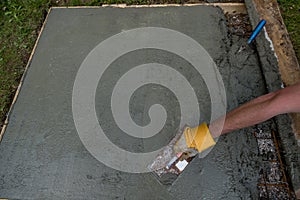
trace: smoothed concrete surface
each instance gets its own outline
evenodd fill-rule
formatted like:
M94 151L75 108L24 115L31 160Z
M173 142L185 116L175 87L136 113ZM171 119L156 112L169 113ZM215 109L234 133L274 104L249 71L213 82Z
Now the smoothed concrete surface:
M252 128L244 129L221 137L215 148L203 159L196 158L173 185L161 186L151 173L139 174L132 174L118 171L105 166L90 155L81 142L75 128L72 113L72 91L76 73L84 59L95 46L107 38L124 30L148 26L169 28L186 34L201 44L215 61L222 76L226 88L228 111L241 104L266 92L263 78L256 52L250 48L238 53L241 45L248 39L228 34L225 17L220 8L208 6L188 7L138 8L52 9L29 68L17 101L11 113L9 124L0 146L0 197L12 199L242 199L255 199L257 194L257 182L260 162L257 155L257 145ZM197 76L193 76L193 70L189 63L177 56L166 52L150 49L144 49L124 55L115 61L106 73L102 84L98 86L96 98L96 109L99 121L108 132L108 137L117 145L128 150L139 152L155 149L157 144L166 144L174 134L163 130L157 138L138 139L122 134L111 119L108 96L114 79L118 79L125 71L140 63L156 62L173 67L185 76L194 87L200 103L201 117L200 121L210 121L210 102L205 83ZM150 105L158 102L167 109L169 117L166 123L169 128L178 126L178 104L173 94L163 87L154 85L139 88L133 96L130 106L131 116L137 124L144 125L148 123L147 112Z

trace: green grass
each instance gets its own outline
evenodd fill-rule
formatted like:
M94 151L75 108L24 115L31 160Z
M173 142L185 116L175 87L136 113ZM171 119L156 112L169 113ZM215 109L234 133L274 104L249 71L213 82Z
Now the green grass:
M48 9L52 6L68 6L85 5L92 6L104 4L120 3L133 4L171 3L180 3L184 0L0 0L0 126L1 126L7 112L8 112L10 104L17 88L30 54L32 50L42 23L44 20ZM299 60L300 58L300 0L277 0L280 4L284 19L289 32Z
M29 56L35 42L37 35L42 23L49 5L49 2L45 0L29 0L25 1L23 0L1 0L0 7L0 79L0 120L3 120L11 102L16 89L27 62Z
M278 2L280 6L283 18L285 23L291 39L299 62L300 60L300 0L278 0Z

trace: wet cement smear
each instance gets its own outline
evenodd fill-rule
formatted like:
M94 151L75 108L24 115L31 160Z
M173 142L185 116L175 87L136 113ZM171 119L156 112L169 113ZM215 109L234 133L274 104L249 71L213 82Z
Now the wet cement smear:
M172 185L160 185L152 173L138 174L126 173L112 169L99 162L85 149L78 136L72 116L72 89L77 71L88 53L98 44L107 38L124 30L148 26L169 28L186 34L201 44L215 61L222 76L226 88L228 111L237 106L266 92L262 74L255 50L248 48L238 53L240 46L246 44L247 38L242 35L231 34L226 24L226 19L220 8L207 6L197 6L193 7L133 8L120 9L116 8L82 9L53 9L40 40L17 101L10 117L10 122L0 146L0 197L12 199L209 199L257 199L257 183L260 163L256 139L251 128L241 130L221 137L213 150L204 159L196 158L192 162ZM177 100L167 88L156 85L147 85L138 89L131 98L130 107L130 114L135 123L142 125L149 123L148 108L156 102L164 106L168 115L166 123L167 128L153 138L139 139L123 134L112 119L108 97L113 84L113 80L121 77L123 72L144 61L161 63L173 67L182 73L194 88L199 102L201 113L201 121L209 121L211 109L209 94L202 79L194 75L192 66L181 58L168 52L146 49L127 54L115 61L97 89L96 102L97 117L108 133L110 140L120 147L133 152L147 152L167 143L176 133L166 132L179 124L180 114Z
M264 30L263 28L264 32L264 33L266 40L270 43L270 47L272 51L273 53L274 51L274 56L275 56L278 62L278 57L275 52L274 50L274 46L272 41L269 36L264 26ZM283 88L282 85L281 88Z

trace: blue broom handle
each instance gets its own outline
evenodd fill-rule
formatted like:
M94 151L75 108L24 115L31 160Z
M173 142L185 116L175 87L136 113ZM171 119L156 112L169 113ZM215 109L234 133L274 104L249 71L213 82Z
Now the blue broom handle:
M257 36L262 29L266 23L266 20L261 20L252 33L250 37L247 42L248 44L252 43L252 42Z

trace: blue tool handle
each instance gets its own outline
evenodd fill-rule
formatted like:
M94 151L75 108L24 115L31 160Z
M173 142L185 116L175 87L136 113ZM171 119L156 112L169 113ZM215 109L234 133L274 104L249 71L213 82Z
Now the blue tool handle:
M248 44L252 43L252 42L257 36L262 29L266 23L266 20L261 20L252 33L250 37L247 42Z

